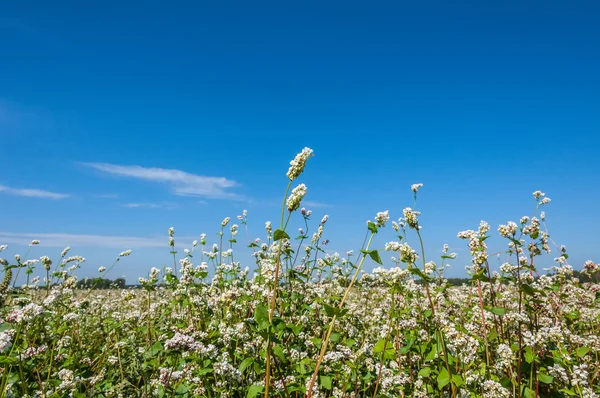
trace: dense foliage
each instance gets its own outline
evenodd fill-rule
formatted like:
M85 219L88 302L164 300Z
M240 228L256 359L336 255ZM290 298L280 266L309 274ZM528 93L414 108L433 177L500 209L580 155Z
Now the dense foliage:
M291 183L300 176L313 151L306 148L291 162L280 224L276 231L267 221L265 238L248 241L255 260L251 270L233 259L240 226L224 219L215 243L208 243L204 234L183 253L175 252L175 230L169 229L169 241L174 260L173 268L153 269L138 281L142 288L103 290L116 284L105 277L111 269L100 269L98 279L77 280L75 273L85 258L68 255L68 247L56 261L45 256L28 260L17 255L12 262L0 258L5 277L0 285L0 397L249 397L262 396L303 397L535 397L597 397L600 392L600 286L597 279L598 265L589 260L576 278L564 247L556 248L559 254L550 272L539 275L535 260L554 244L545 228L545 213L540 209L550 201L540 192L535 192L536 214L498 227L498 233L508 241L501 272L490 272L486 242L491 227L483 221L477 229L458 233L470 247L469 279L452 285L442 274L447 263L456 257L445 246L437 263L425 259L417 210L405 208L401 219L390 222L388 211L378 213L366 226L364 245L358 253L328 253L323 235L328 220L325 216L310 235L311 211L300 207L307 188L303 183L291 190ZM380 251L371 248L374 237L388 228L395 237ZM291 216L301 217L306 226L295 239L290 237L287 225ZM26 286L15 287L16 274L24 269L28 277ZM382 268L385 252L390 252L394 267ZM371 274L361 270L366 262L378 263ZM247 225L247 213L237 216L242 227ZM411 186L415 202L421 183ZM32 277L37 266L46 277ZM120 254L117 261L131 254L127 251Z

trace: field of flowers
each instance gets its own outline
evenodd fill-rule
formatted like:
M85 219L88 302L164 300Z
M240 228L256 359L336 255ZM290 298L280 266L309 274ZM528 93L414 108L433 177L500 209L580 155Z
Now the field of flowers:
M292 187L314 152L306 147L290 162L286 194L277 228L266 222L264 237L247 242L254 254L249 266L233 259L239 231L247 225L246 211L235 220L224 219L214 244L203 234L183 252L175 252L175 231L168 229L174 263L172 268L154 269L138 280L142 288L105 290L77 287L76 271L85 260L64 250L60 259L19 257L0 260L4 272L0 288L0 398L9 397L496 397L600 397L600 289L597 264L588 260L581 272L594 282L583 282L574 277L565 248L556 246L547 233L543 208L550 200L540 191L534 193L535 214L497 227L497 233L507 240L500 272L490 272L486 242L492 228L486 223L458 234L470 248L469 284L450 287L442 271L455 256L447 246L426 252L422 243L416 200L421 184L413 184L414 208L405 208L401 218L392 222L387 211L376 214L365 226L363 247L355 253L328 254L324 234L328 217L314 221L301 203L307 189L303 183ZM550 272L536 270L536 259L552 250L555 263ZM394 238L380 251L372 249L373 238L384 231ZM287 228L291 216L303 219L306 227L295 237ZM16 287L16 277L25 272L28 283ZM383 268L382 256L391 257L395 267ZM362 272L366 264L379 266L370 273ZM132 253L121 252L113 266ZM112 270L98 269L102 277ZM433 262L431 252L441 253Z

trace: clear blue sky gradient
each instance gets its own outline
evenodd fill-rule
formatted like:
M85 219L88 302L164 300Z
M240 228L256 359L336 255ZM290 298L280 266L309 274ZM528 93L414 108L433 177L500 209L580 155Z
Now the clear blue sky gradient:
M99 265L108 265L121 250L132 248L134 253L114 269L110 276L124 275L131 283L153 266L170 265L167 229L172 225L187 246L204 231L214 243L222 219L248 210L250 237L264 237L264 221L278 221L289 161L306 145L316 152L298 182L306 182L315 225L325 213L331 215L325 233L331 251L357 250L364 236L365 221L386 208L396 220L412 202L411 183L424 183L418 202L429 258L436 260L445 242L459 255L447 275L462 276L469 259L466 243L455 238L458 231L477 227L481 219L496 225L531 214L535 207L532 192L541 189L553 200L546 209L550 236L569 250L571 264L578 270L587 258L599 262L600 102L600 6L594 2L514 1L488 2L304 2L288 7L289 2L126 2L22 2L0 3L0 187L0 242L11 246L2 258L24 253L30 240L37 236L43 243L32 251L32 256L59 255L63 244L71 244L73 253L88 257L80 276L94 276ZM182 195L181 185L120 175L90 167L90 163L167 169L236 182L228 188L211 185L200 195ZM376 248L394 238L390 227L377 237ZM54 199L24 189L35 189L69 196ZM497 235L489 241L493 248L503 248L504 243ZM539 267L552 265L557 249ZM242 258L252 269L252 258ZM248 240L242 230L238 241Z

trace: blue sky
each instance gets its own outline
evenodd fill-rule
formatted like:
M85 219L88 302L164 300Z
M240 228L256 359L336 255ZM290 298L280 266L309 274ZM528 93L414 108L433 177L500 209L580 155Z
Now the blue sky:
M80 275L94 275L98 266L108 264L121 250L133 249L134 253L114 269L112 276L124 275L132 283L150 267L170 264L167 229L172 225L182 246L205 232L212 243L223 218L248 210L250 237L264 237L264 221L278 221L289 161L306 145L316 152L298 182L306 183L315 226L324 213L330 216L325 235L331 251L359 250L367 219L388 208L394 220L412 203L411 183L424 183L418 202L429 258L435 259L446 242L459 254L447 275L462 276L469 259L465 243L455 238L458 231L476 227L482 219L496 226L532 213L535 207L531 192L542 189L552 200L546 209L551 238L569 249L571 265L579 269L585 260L600 261L598 230L600 98L599 6L592 2L514 1L492 2L304 2L300 5L283 2L183 2L54 2L3 2L0 6L0 242L10 246L4 257L24 252L32 238L43 241L31 254L57 256L65 245L88 259ZM376 239L377 248L393 238L390 228ZM504 243L497 236L489 244L501 248ZM551 254L541 266L553 264Z

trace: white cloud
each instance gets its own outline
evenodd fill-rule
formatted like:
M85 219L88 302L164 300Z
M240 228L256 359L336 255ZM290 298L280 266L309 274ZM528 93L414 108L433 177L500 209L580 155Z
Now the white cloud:
M29 131L35 127L38 133L52 124L52 119L46 110L41 108L26 106L19 104L0 98L0 127L3 129L3 133L14 134L22 134Z
M151 203L128 203L124 205L124 207L133 208L159 208L162 206L157 204Z
M131 166L127 166L104 163L82 163L84 165L105 173L156 182L170 185L175 194L181 196L192 196L216 198L222 198L239 199L239 196L226 190L234 187L238 185L235 181L222 177L201 176L174 169L148 168L136 165Z
M322 208L328 208L332 207L332 205L316 201L305 200L307 201L302 201L301 205L305 206L303 207Z
M45 190L35 189L12 188L4 185L0 185L0 191L5 193L18 196L31 197L52 199L56 200L59 199L63 199L68 197L71 195L66 194L50 192Z
M72 246L95 247L121 249L158 248L168 248L168 237L163 236L153 237L120 236L104 235L69 234L61 233L22 233L0 232L0 240L1 244L28 245L34 239L40 240L42 247L61 247ZM178 241L185 242L192 241L194 237L178 237Z

